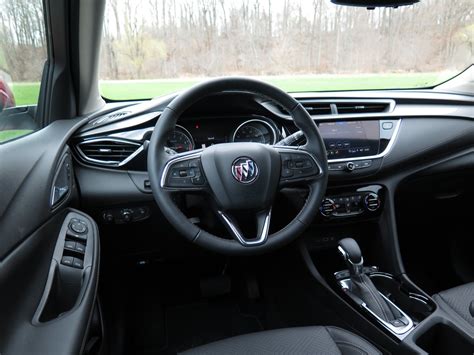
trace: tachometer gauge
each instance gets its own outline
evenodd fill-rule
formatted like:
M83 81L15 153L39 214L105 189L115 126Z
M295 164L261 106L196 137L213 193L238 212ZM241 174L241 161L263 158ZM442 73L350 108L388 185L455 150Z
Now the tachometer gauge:
M276 139L276 134L274 128L267 122L262 120L254 119L255 120L250 120L243 123L236 129L233 135L233 142L249 142L267 144L274 144Z
M184 127L180 126L176 126L175 129L168 137L166 144L167 147L179 153L190 151L194 149L194 142L192 137L188 131Z

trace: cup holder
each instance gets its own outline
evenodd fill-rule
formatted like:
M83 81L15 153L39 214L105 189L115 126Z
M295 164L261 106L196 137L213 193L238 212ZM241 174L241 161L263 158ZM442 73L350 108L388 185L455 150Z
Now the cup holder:
M437 323L431 327L417 338L416 345L431 355L451 354L462 355L472 355L474 351L474 345L472 341L448 325L441 323Z
M389 274L378 272L374 272L369 275L376 288L390 300L411 317L415 325L419 323L433 313L436 307L433 301L423 295L416 292L417 290L410 285L399 281Z

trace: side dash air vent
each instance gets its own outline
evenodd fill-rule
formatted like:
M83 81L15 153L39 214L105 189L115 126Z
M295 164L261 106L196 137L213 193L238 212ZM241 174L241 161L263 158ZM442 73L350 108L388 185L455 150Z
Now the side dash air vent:
M77 150L83 160L99 165L114 166L122 166L131 160L143 150L143 146L139 143L120 139L110 138L98 138L84 141L76 145Z

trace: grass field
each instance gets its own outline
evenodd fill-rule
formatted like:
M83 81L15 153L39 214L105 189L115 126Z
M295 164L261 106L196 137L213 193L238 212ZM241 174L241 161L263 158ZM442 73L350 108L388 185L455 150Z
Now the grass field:
M31 130L7 130L3 131L0 131L0 143L5 141L13 139L18 137L23 136L32 132L34 132Z
M437 73L409 73L407 74L335 75L329 75L265 77L260 78L289 92L310 91L353 90L399 88L413 88L430 86L449 78L452 74L441 75ZM101 81L100 86L101 93L104 97L114 100L141 99L154 97L178 91L187 88L204 79L163 79L161 80L138 80L116 81ZM14 83L12 87L17 105L35 104L38 98L39 88L39 83Z

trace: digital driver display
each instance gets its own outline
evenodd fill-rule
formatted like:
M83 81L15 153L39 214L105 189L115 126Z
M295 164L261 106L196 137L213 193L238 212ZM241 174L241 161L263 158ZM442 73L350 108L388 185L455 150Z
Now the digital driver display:
M380 134L379 121L349 121L331 122L319 123L319 130L324 140L328 156L328 159L336 159L369 156L378 154L380 143Z

